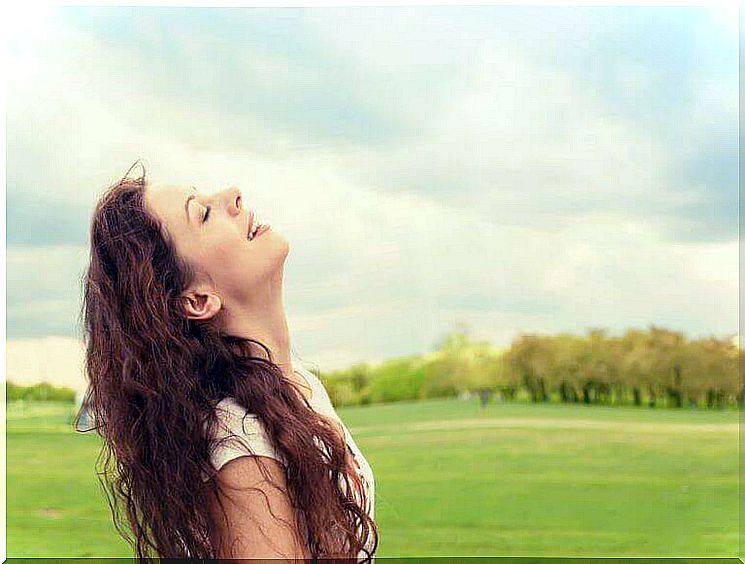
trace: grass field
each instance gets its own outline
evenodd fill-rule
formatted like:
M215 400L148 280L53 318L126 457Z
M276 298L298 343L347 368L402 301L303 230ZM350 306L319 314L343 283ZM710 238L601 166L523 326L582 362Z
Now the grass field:
M443 400L338 409L376 473L376 520L381 535L378 556L489 555L519 556L708 557L734 557L737 551L738 496L738 413L555 405L493 404L482 410L476 401ZM24 407L9 405L7 417L7 557L132 556L128 545L117 537L93 468L100 446L96 435L73 433L67 423L70 407L38 404Z

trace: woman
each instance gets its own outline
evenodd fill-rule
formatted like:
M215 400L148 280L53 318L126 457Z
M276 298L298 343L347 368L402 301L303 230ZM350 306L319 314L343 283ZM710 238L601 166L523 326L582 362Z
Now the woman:
M372 472L344 424L338 417L319 378L300 365L291 349L282 293L283 271L289 243L255 215L236 187L206 197L191 186L154 185L146 181L144 169L139 178L129 178L130 171L102 195L94 211L90 229L91 255L84 281L83 316L89 389L86 402L104 442L104 485L118 531L133 545L138 560L151 557L234 558L355 558L369 562L378 546ZM119 518L123 507L127 521Z

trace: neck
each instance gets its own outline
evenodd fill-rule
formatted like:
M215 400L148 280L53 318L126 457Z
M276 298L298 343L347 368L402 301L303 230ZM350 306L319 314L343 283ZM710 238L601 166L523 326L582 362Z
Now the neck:
M252 339L260 342L268 348L271 353L273 362L279 366L283 373L291 379L295 379L291 360L289 331L283 301L281 276L264 291L255 293L252 297L252 301L232 309L229 314L226 329L229 334ZM252 344L252 352L258 356L266 359L266 354L261 347Z

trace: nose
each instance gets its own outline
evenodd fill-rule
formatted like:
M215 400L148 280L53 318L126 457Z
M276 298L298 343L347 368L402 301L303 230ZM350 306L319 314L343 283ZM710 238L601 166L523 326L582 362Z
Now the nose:
M230 213L234 215L240 214L242 207L242 195L240 189L236 187L230 187L227 192L227 208Z

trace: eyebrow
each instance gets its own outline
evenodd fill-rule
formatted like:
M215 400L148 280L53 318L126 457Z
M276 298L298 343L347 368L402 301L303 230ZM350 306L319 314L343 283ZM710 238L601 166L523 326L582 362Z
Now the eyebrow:
M192 199L196 198L196 194L192 194L187 197L187 198L185 202L185 211L187 218L187 222L189 223L191 222L189 214L189 203ZM196 192L196 188L192 186L191 188Z

